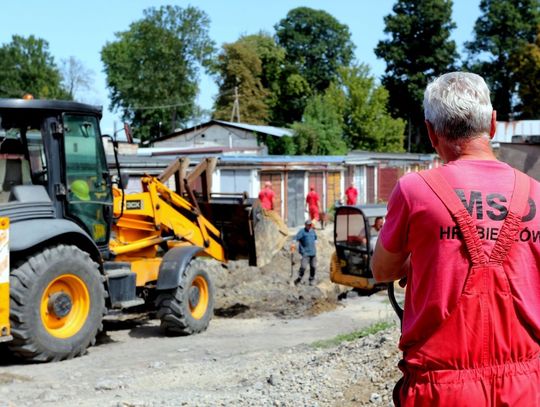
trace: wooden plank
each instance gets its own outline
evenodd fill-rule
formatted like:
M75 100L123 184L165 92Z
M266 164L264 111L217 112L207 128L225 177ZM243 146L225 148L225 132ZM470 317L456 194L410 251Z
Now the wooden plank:
M331 208L335 206L336 201L340 201L342 197L341 188L341 173L337 171L331 171L327 173L326 198L326 204L327 212Z

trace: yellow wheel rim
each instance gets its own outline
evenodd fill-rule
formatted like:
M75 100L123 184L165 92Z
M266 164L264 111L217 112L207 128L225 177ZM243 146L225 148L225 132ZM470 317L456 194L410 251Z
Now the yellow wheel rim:
M200 319L204 316L206 312L208 307L209 297L209 290L208 283L204 277L200 276L196 276L191 285L189 295L189 305L191 314L194 319Z
M63 339L72 337L78 333L84 325L88 317L90 308L90 296L85 283L77 276L70 274L60 275L47 286L42 295L40 311L43 324L47 332L54 337Z

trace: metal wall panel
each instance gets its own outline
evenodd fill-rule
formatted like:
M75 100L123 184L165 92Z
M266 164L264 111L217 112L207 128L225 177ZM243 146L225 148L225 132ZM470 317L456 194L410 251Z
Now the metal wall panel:
M373 166L366 166L366 194L367 192L366 200L368 204L371 203L376 203L375 196L375 167Z
M304 183L305 171L289 171L287 177L287 226L291 227L295 227L303 224L305 219L305 214L304 210L305 208Z

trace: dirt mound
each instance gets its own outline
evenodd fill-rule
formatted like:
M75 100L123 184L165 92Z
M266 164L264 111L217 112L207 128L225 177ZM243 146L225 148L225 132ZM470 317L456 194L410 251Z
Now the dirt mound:
M297 276L300 263L300 256L295 252L293 256L294 265L291 271L291 259L290 246L299 228L289 230L289 235L283 247L272 259L270 263L261 268L248 266L247 261L231 261L226 268L210 260L205 267L211 272L216 288L216 316L225 317L248 318L271 315L282 318L293 318L306 315L313 315L333 309L338 305L338 297L344 288L329 282L329 268L330 258L333 251L333 229L331 225L322 230L315 230L318 236L317 251L318 263L314 286L307 285L307 275L304 276L304 281L296 287L293 282Z

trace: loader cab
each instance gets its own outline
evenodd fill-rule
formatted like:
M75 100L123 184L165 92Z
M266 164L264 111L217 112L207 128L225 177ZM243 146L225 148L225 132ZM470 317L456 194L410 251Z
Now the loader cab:
M67 219L77 224L95 243L103 251L107 250L112 216L112 197L110 180L99 127L100 108L73 102L11 99L0 99L0 212L6 212L12 219L24 221L39 218Z
M350 206L341 206L336 208L334 223L334 240L335 252L332 258L330 276L333 282L353 287L359 289L372 290L378 287L374 280L370 267L370 261L378 235L378 230L374 226L378 223L377 219L383 218L386 214L386 205L374 204L376 205Z
M98 246L106 246L109 240L110 222L112 199L110 180L100 132L98 118L91 115L65 113L62 117L63 129L63 146L65 170L65 180L67 191L66 201L67 199L66 216L72 218L83 226Z

